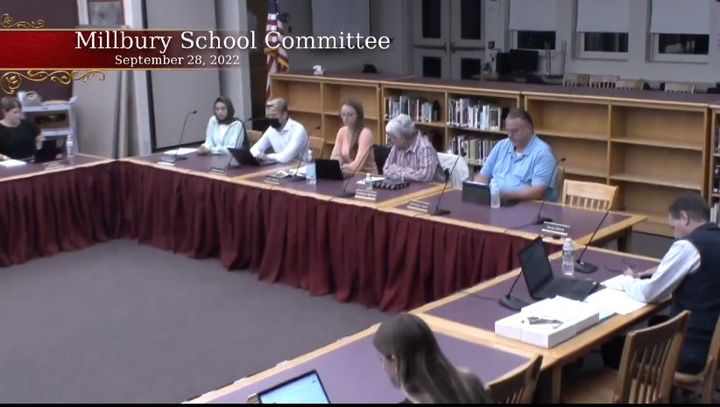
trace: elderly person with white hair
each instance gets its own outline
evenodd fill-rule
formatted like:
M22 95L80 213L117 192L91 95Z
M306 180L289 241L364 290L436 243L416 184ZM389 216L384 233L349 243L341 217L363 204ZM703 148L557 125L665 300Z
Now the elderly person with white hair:
M426 182L434 181L439 182L445 182L445 175L440 165L437 153L428 138L417 131L413 122L406 114L400 114L388 122L385 130L393 146L384 165L383 174L386 178L403 181Z

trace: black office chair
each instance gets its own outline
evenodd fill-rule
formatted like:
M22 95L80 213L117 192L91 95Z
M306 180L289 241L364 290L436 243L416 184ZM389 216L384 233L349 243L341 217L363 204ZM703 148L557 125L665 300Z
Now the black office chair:
M373 151L376 164L379 174L382 175L384 166L390 152L391 148L389 147L374 144L373 147L374 151Z

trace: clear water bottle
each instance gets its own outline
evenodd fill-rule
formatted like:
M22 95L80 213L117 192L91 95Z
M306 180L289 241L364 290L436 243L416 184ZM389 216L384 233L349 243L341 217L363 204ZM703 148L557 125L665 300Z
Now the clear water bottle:
M74 153L74 142L73 137L72 135L68 135L66 139L66 154L68 157L73 155Z
M499 187L496 180L493 177L490 181L491 206L491 208L500 208L501 204L500 199L500 192Z
M306 183L310 185L316 185L316 171L315 162L313 157L312 150L308 150L306 158Z
M566 238L563 245L562 254L562 263L561 270L563 275L571 278L574 274L574 261L575 263L574 254L575 247L571 238Z
M370 173L367 173L364 181L364 185L366 190L373 190L373 182L372 177Z

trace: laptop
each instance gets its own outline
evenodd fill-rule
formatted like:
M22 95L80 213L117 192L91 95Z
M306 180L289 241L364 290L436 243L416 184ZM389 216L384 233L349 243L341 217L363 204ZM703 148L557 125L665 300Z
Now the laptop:
M33 162L38 163L44 163L64 159L66 155L66 150L65 145L66 137L52 137L54 138L43 140L41 148L36 150L33 158Z
M248 401L256 402L262 404L290 404L288 403L299 404L331 404L317 371L313 370L288 380L284 382L251 396Z
M332 159L315 159L316 171L316 175L317 179L338 180L344 180L349 178L353 175L343 173L340 165L339 161Z
M235 160L241 165L256 166L260 166L271 165L277 162L273 160L260 160L253 156L248 149L228 148L228 150Z
M478 182L469 180L464 180L462 186L461 201L476 203L481 205L490 206L491 200L490 188L488 184ZM506 207L512 206L518 203L518 201L510 200L501 200L501 206Z
M601 285L596 281L578 280L554 276L542 238L538 237L527 247L520 252L519 257L524 278L530 295L533 299L538 300L555 297L557 295L575 300L582 301Z

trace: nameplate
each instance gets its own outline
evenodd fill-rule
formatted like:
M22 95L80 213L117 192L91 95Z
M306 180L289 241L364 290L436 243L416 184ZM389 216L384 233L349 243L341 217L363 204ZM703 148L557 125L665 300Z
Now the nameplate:
M167 166L175 166L175 162L173 161L167 161L159 160L157 163L157 164Z
M264 183L265 183L273 185L280 185L282 181L283 178L279 176L275 175L266 175L264 179Z
M228 176L228 169L226 166L220 167L216 167L214 166L210 168L209 172L213 174Z
M419 212L426 214L430 213L431 207L430 202L424 201L411 200L407 205L406 207L407 209Z
M174 165L177 160L177 157L173 155L161 155L159 159L158 163L169 165Z
M44 167L44 170L53 170L65 168L69 166L67 163L59 161L55 161L57 162L52 162L48 164Z
M541 229L541 234L545 236L560 237L567 237L570 229L569 225L545 221Z
M373 190L357 189L354 196L357 199L365 200L374 202L377 201L377 191Z

